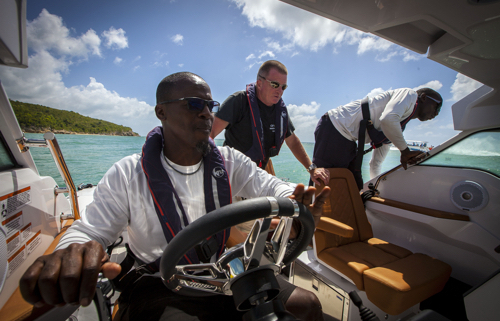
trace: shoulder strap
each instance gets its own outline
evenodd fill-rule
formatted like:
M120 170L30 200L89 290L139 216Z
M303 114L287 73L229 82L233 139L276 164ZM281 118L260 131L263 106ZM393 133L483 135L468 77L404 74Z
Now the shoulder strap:
M361 100L361 106L363 117L363 119L360 124L358 135L358 146L357 153L354 170L359 171L361 170L364 152L365 134L367 126L370 121L369 105L368 101L368 97L366 97Z
M163 132L162 127L157 127L148 134L146 142L143 148L141 163L155 207L156 213L160 221L167 242L170 242L173 237L189 224L186 214L179 197L173 186L171 181L161 162L161 151L163 147ZM204 183L205 205L207 216L213 210L231 203L231 192L228 173L225 168L224 161L218 149L212 140L208 140L211 146L211 151L208 155L204 157ZM214 236L218 243L218 256L222 253L229 234L229 229L220 232ZM199 263L199 259L194 249L186 254L180 263L185 264Z

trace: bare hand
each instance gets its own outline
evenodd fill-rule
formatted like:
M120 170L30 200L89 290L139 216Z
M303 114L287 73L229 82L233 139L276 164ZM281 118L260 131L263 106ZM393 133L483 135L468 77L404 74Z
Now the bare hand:
M310 211L314 218L315 226L319 223L323 210L323 206L330 194L330 187L326 186L315 198L314 202L312 202L313 197L316 191L316 188L311 186L306 190L304 184L298 184L294 192L289 198L294 199L299 202L305 205ZM296 238L296 231L292 230L289 238Z
M99 272L102 272L106 278L113 279L120 273L121 269L120 265L116 263L107 262L109 258L99 243L95 241L90 241L83 244L72 244L67 248L56 251L52 254L39 257L27 270L22 277L20 281L20 290L23 297L26 301L38 307L45 304L54 305L58 305L73 304L86 306L90 304L94 296Z
M401 151L401 156L400 160L403 167L406 171L408 163L409 164L411 165L413 164L418 160L418 156L419 156L425 153L424 152L418 151L412 151L408 148L404 149L406 150Z
M311 179L315 184L319 185L321 184L320 181L321 180L323 181L325 185L328 185L330 180L330 173L327 169L323 168L316 168L310 173Z

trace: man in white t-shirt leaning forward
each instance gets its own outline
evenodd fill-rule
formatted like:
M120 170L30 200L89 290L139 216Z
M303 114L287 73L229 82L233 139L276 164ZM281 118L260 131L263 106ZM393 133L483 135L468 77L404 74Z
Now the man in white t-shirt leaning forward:
M315 131L315 143L313 155L313 163L319 167L330 168L349 168L353 173L359 189L363 188L363 182L361 172L361 161L358 156L358 147L356 143L361 135L365 137L363 144L370 143L374 148L372 158L370 162L370 178L380 175L381 165L389 150L391 142L401 151L401 163L405 169L412 158L420 154L420 151L410 151L403 135L404 128L409 120L417 118L421 121L431 120L438 115L442 104L442 96L431 88L421 88L416 91L409 88L401 88L384 92L372 98L366 98L362 100L357 100L330 110L320 119ZM366 130L359 131L363 120L365 120ZM366 107L364 116L362 106L364 102Z
M232 297L224 296L193 297L176 294L165 287L155 270L164 250L175 235L187 225L209 212L230 203L232 195L250 198L265 196L291 197L309 207L317 225L322 211L322 206L329 194L328 188L313 201L314 187L305 191L301 183L294 188L260 169L248 157L230 147L217 147L209 137L214 119L213 112L220 106L212 97L210 88L202 78L192 73L182 72L165 77L158 85L155 112L162 125L153 129L148 135L141 154L129 156L115 163L99 183L95 191L93 202L87 207L80 220L76 221L61 239L54 253L38 258L20 280L20 289L25 300L35 305L88 305L93 298L99 271L112 280L122 270L118 264L109 262L104 250L118 238L125 227L128 231L129 245L135 261L154 270L124 288L118 300L119 307L117 319L124 320L236 320L241 319L242 312L236 310ZM287 309L301 319L322 320L321 305L315 294L280 280L283 294L281 298ZM229 230L217 233L215 250L208 256L208 260L220 255L229 236ZM189 251L182 259L180 264L196 263L203 260L196 251Z

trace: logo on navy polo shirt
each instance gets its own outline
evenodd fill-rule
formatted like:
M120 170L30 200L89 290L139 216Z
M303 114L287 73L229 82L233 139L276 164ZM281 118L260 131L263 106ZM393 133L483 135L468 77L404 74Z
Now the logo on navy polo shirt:
M222 167L218 166L213 169L212 174L216 179L221 178L225 175L225 171Z

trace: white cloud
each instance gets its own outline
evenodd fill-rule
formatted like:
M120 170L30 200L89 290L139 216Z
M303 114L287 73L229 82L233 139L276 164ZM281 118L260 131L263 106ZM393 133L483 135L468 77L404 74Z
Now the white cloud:
M117 65L119 65L123 60L123 59L117 56L114 60L114 61L113 63Z
M392 45L392 43L384 39L369 35L367 35L359 31L354 32L350 32L349 35L355 35L355 38L351 41L358 44L358 48L357 52L359 56L369 51L385 51L389 49Z
M416 54L406 49L400 52L400 56L401 54L403 57L403 61L407 62L413 60L419 60L427 56L424 54L418 55L420 54Z
M156 68L161 68L170 66L169 65L169 61L157 61L153 63L152 66Z
M477 81L462 74L457 73L456 79L451 88L452 97L453 101L457 101L461 99L469 94L478 88L482 86L482 83L478 82Z
M438 90L441 89L443 85L440 81L436 80L432 80L434 81L430 81L422 85L418 86L412 89L415 90L415 91L421 88L426 88L424 87L430 88L436 91L440 91Z
M259 59L261 59L265 57L274 58L276 57L274 53L271 51L266 51L262 53L261 53L258 58Z
M294 47L292 43L287 43L289 44L282 45L277 41L272 40L272 39L268 37L263 39L263 40L267 45L268 47L277 52L284 52L293 50Z
M172 41L178 45L183 45L183 36L179 34L177 34L171 37L171 39Z
M254 53L249 55L245 58L245 61L250 62L250 63L247 68L247 70L249 70L255 65L259 65L259 66L265 61L271 59L276 59L276 55L271 51L267 50L266 51L262 51L257 57Z
M263 39L267 46L276 52L295 52L294 48L299 47L306 50L316 51L328 45L333 45L332 53L337 53L339 48L344 44L358 46L357 53L361 55L369 52L385 53L392 49L393 51L382 57L374 56L381 61L387 61L394 57L401 57L404 61L417 60L422 57L411 53L405 49L394 51L395 48L400 48L385 39L354 29L317 15L276 0L231 0L242 10L242 14L247 18L250 26L263 28L282 36L285 43L281 43L269 37Z
M403 62L414 61L419 60L425 57L425 55L420 55L413 53L406 49L387 52L389 48L388 47L386 50L383 46L377 48L381 51L379 54L377 54L375 59L380 62L386 62L391 60L392 58L396 57L402 57ZM389 49L394 49L394 47L392 47Z
M379 94L380 94L387 90L385 90L379 87L379 88L372 89L367 95L368 97L372 98L378 95ZM391 89L390 87L388 90Z
M377 56L376 59L377 61L382 62L386 62L390 60L399 53L396 52L394 51L389 53L385 56L386 57L381 58Z
M295 128L295 134L300 137L301 141L306 142L314 142L314 131L316 127L318 122L318 118L316 116L316 112L320 109L320 104L314 101L312 101L308 106L307 104L297 105L291 104L287 105L287 110Z
M282 34L289 41L295 45L315 51L323 47L328 43L334 41L337 36L345 27L339 24L281 2L277 1L261 0L232 0L240 8L242 8L242 12L248 19L251 26L265 28Z
M178 66L182 68L184 65L185 64L180 63L182 64L178 64Z
M5 89L11 99L48 106L55 108L74 111L83 115L105 120L131 127L138 132L138 126L145 128L150 128L156 124L153 115L154 109L146 103L135 98L123 97L115 91L108 90L103 83L99 83L94 77L90 77L90 81L87 86L79 86L67 87L63 80L63 74L71 73L71 66L93 56L101 56L100 47L100 40L96 33L91 29L79 37L72 37L68 28L64 26L61 18L48 12L44 9L36 19L27 23L28 44L30 50L34 52L29 58L29 68L24 69L0 67L0 78ZM118 41L121 37L111 37L110 46L118 48L125 43ZM114 63L119 62L122 58L116 57Z
M42 11L38 17L32 21L27 23L27 41L30 48L37 52L45 51L49 51L55 54L88 59L89 55L101 56L100 46L101 41L94 30L90 29L79 37L72 37L68 28L64 25L61 17L49 13L46 9L42 9Z
M123 49L128 47L128 39L125 35L125 31L122 28L116 29L114 27L110 27L110 29L106 31L103 32L102 35L106 40L105 44L107 48L118 49Z

